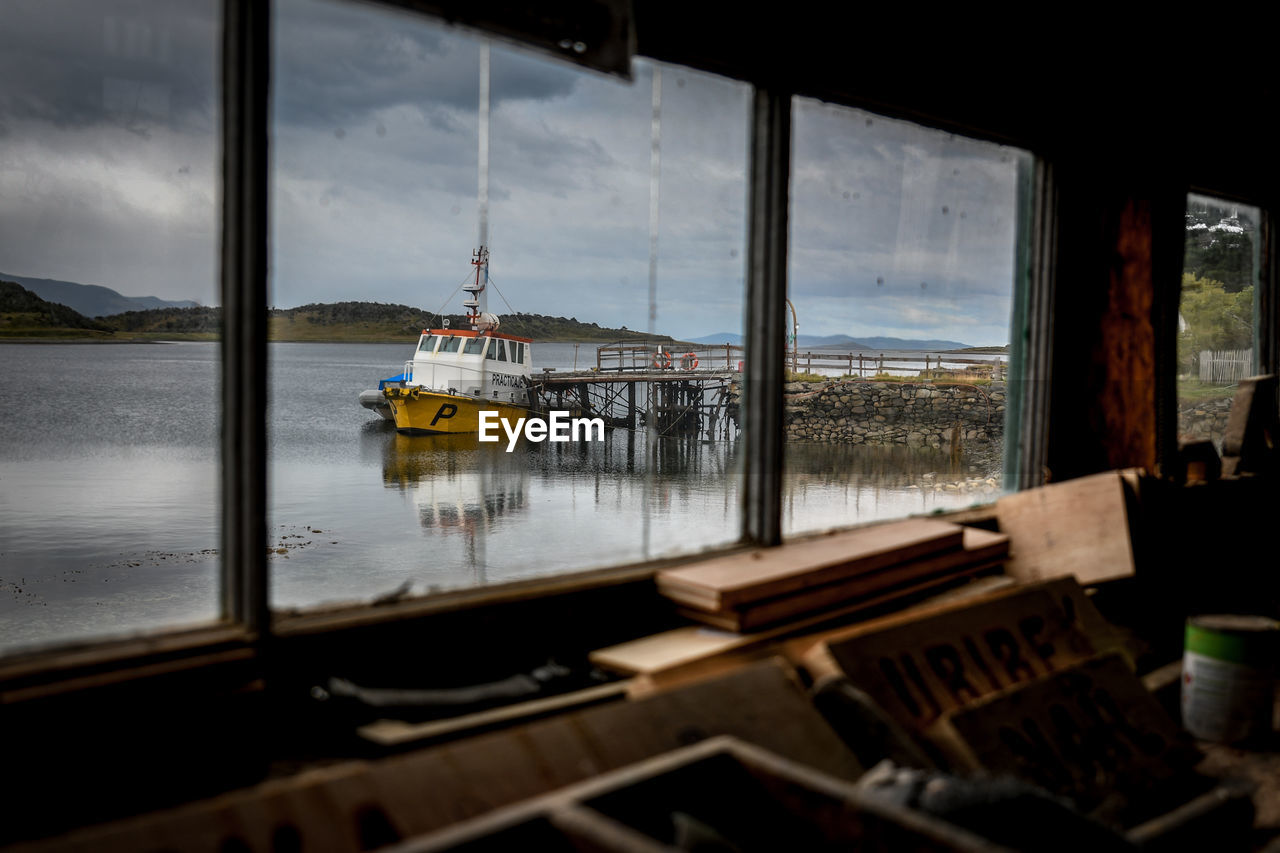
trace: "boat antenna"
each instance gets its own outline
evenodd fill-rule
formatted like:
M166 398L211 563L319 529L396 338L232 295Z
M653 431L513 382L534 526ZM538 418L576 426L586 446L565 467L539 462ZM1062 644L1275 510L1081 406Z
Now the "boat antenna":
M483 283L487 285L489 278L488 260L489 230L489 141L490 117L490 44L488 39L480 43L479 56L478 152L478 243L477 258L483 265ZM477 315L487 311L487 298L482 285L471 294L477 302L472 313ZM476 283L481 284L481 269L478 265ZM472 328L477 328L475 319Z
M487 247L481 246L473 252L472 264L475 268L475 279L463 285L462 289L467 292L468 296L462 303L467 310L467 321L472 324L472 331L480 331L481 313L481 297L486 288L489 253Z

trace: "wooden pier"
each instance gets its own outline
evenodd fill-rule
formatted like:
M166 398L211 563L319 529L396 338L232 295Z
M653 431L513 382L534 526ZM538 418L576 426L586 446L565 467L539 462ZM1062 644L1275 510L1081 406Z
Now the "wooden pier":
M743 349L733 344L686 346L646 341L624 341L597 347L595 368L567 372L549 369L531 379L541 408L572 411L575 416L602 417L607 427L636 430L647 427L651 420L660 435L693 436L721 440L737 437ZM852 377L872 377L896 370L915 370L928 377L931 371L978 370L1001 379L1008 362L941 355L910 356L822 351L801 353L793 351L786 353L787 365L794 372L821 372Z
M645 429L651 420L659 435L695 436L725 440L735 438L738 427L739 374L725 369L655 370L604 373L597 370L567 372L547 371L532 380L542 408L571 411L576 416L602 418L608 428Z

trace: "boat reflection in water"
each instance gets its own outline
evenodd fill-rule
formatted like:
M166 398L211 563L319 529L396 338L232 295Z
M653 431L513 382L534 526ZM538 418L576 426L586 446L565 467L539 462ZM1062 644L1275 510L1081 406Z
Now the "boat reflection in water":
M505 521L510 522L527 510L530 473L524 453L507 453L500 444L478 443L476 434L433 434L415 435L396 432L386 436L383 460L383 481L386 486L411 494L421 526L428 536L462 537L464 562L472 571L472 583L486 583L486 541Z
M608 430L604 441L551 443L522 440L508 453L507 442L479 443L475 434L413 435L396 432L388 423L364 439L379 450L384 491L401 495L416 520L416 537L388 526L380 535L382 561L389 566L398 561L412 564L431 590L521 579L696 552L736 541L741 534L741 443L705 441L687 437L650 439L643 431ZM992 496L956 486L975 476L975 463L932 448L819 446L788 444L784 475L783 526L789 532L808 531L967 505Z

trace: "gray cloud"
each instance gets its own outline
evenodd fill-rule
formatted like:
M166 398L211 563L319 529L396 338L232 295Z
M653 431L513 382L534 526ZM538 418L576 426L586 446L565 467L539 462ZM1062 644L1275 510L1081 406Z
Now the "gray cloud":
M28 119L61 128L112 125L143 134L156 127L176 129L209 127L215 104L214 73L218 40L217 4L202 0L176 0L166 3L108 0L98 3L53 3L36 0L10 0L0 12L6 25L0 27L0 120L8 127Z
M216 301L217 197L216 4L202 1L81 3L9 3L0 10L0 120L0 270L114 286L127 294ZM478 39L461 31L371 5L283 0L277 7L272 142L272 302L277 305L364 298L437 309L465 274L476 237ZM796 108L791 224L791 290L805 334L888 334L1004 344L1011 296L1014 164L1006 149L852 111L805 102ZM491 228L494 279L515 308L640 329L647 327L651 63L638 60L631 85L495 43L492 49ZM749 90L745 85L680 68L663 67L658 331L687 336L738 329L742 323Z
M277 86L274 95L277 120L292 125L332 128L361 123L382 111L408 107L438 117L440 107L474 111L478 98L479 40L463 32L404 13L326 0L284 0L278 4L274 59ZM543 100L572 95L578 78L572 69L507 51L494 53L491 59L491 97L495 105L507 100Z

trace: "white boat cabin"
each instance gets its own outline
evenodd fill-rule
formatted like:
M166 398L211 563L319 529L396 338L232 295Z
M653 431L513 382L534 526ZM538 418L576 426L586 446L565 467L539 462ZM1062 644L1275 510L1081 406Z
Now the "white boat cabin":
M404 385L524 406L529 404L531 352L532 340L488 331L432 329L423 331L413 359L406 363Z

